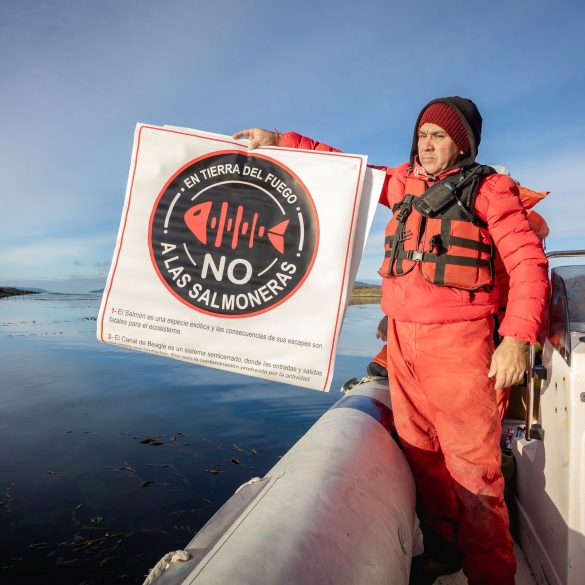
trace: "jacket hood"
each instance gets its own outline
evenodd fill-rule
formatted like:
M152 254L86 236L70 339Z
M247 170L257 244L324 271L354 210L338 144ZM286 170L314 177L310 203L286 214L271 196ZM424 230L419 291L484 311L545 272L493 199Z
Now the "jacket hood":
M457 161L457 167L462 168L470 166L474 164L478 152L478 148L481 140L482 118L477 107L474 102L468 99L457 96L453 96L434 99L425 105L420 112L414 127L413 140L410 159L411 164L413 166L418 152L418 129L421 118L425 110L431 105L438 102L448 104L457 114L460 118L467 131L470 145L470 149L461 159Z

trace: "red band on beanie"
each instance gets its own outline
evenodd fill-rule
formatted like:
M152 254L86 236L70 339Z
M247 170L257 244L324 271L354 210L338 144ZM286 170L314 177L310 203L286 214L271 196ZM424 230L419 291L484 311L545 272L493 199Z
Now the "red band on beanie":
M459 149L465 153L470 149L470 145L468 133L463 123L455 110L445 103L441 102L437 102L430 105L423 113L420 119L419 128L425 123L430 123L435 124L443 129L455 143Z

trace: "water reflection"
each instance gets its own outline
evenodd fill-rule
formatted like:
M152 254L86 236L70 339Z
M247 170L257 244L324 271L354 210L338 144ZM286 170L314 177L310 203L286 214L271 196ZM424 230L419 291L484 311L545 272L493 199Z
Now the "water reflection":
M144 574L165 552L182 547L237 487L252 477L264 475L279 458L339 396L337 390L346 379L362 374L379 345L372 334L380 317L377 305L349 307L340 341L333 388L329 394L264 381L100 344L95 337L95 320L99 304L99 295L41 295L6 298L0 301L0 443L3 447L0 471L0 583L7 584L32 582L42 576L46 582L59 584L141 582Z

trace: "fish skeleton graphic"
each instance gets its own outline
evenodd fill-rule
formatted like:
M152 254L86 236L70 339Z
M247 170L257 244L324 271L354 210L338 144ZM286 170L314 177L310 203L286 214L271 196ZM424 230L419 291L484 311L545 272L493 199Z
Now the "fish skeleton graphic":
M202 244L207 245L208 241L208 228L215 232L214 246L218 248L222 246L224 237L232 231L230 247L235 250L240 242L241 236L245 236L249 248L253 248L257 238L267 237L271 245L280 253L284 253L284 236L290 220L285 220L268 229L258 224L259 215L254 211L251 221L243 221L244 207L238 204L234 219L228 217L229 204L225 201L221 203L219 218L211 216L213 201L207 201L189 208L184 215L185 224L193 234Z

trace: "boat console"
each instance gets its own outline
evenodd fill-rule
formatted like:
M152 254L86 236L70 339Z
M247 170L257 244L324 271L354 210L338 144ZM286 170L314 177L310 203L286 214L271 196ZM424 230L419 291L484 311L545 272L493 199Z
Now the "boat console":
M584 582L585 568L585 266L563 266L552 270L552 293L549 311L548 334L542 350L540 373L534 376L536 364L531 364L526 403L528 433L518 433L511 443L516 465L516 499L518 511L520 542L538 583L554 585L576 585ZM549 257L585 255L585 251L564 253L552 253Z

